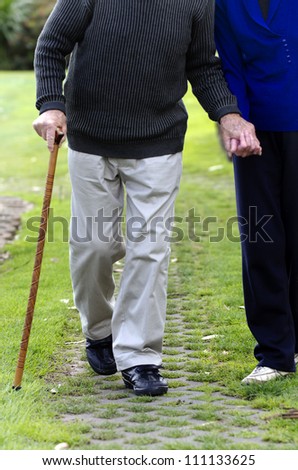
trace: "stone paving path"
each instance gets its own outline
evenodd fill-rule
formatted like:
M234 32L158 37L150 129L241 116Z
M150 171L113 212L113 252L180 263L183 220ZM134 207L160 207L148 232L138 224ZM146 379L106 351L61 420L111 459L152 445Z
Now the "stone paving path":
M283 449L288 448L281 442L274 443L269 438L268 424L270 420L266 411L254 408L246 400L225 395L224 387L218 384L199 381L196 374L191 373L189 365L199 363L196 351L190 350L187 346L190 332L188 323L184 321L183 311L187 306L187 297L180 292L175 265L171 264L170 269L170 276L177 279L177 284L168 299L169 311L166 327L163 356L163 375L167 378L169 385L169 393L161 397L137 397L129 390L125 389L120 373L108 377L93 375L87 363L85 353L85 342L81 340L69 345L70 357L68 362L70 370L71 396L63 396L62 402L61 418L63 422L84 424L87 428L84 435L86 440L86 449L164 450L191 449ZM63 395L63 378L61 377L61 393Z
M135 397L131 391L125 389L120 374L109 377L86 377L86 371L90 371L85 358L84 342L80 341L72 349L69 375L78 381L78 387L86 380L95 382L95 393L89 393L88 407L79 390L74 390L70 401L64 396L65 406L61 419L65 422L78 421L90 427L86 434L89 449L213 449L223 444L225 449L264 449L268 448L285 449L279 442L272 446L266 444L266 412L250 407L246 401L226 396L223 389L217 384L206 384L196 381L193 374L187 371L189 364L197 359L184 344L188 333L181 309L183 301L177 286L177 297L171 295L168 302L175 306L167 321L164 354L164 375L169 383L169 393L162 397ZM21 199L11 197L0 197L0 263L5 261L9 255L5 250L5 245L12 242L15 238L21 223L21 215L32 206ZM172 265L172 276L176 274Z
M30 204L18 198L5 196L1 196L0 199L0 249L2 249L6 244L11 242L15 237L20 226L21 222L21 218L22 214L28 210L31 206ZM7 252L0 252L0 263L4 261L9 256Z
M191 373L187 372L187 365L192 359L190 351L186 351L183 346L177 351L176 347L166 347L164 354L164 367L163 375L168 379L169 391L167 395L160 397L135 397L132 392L124 388L123 382L119 373L111 377L93 376L95 393L88 391L88 406L81 391L74 390L66 412L62 412L61 419L65 422L76 422L91 427L84 435L88 443L85 449L143 449L150 450L201 449L216 449L220 448L233 449L283 449L281 444L266 444L266 435L268 431L264 428L264 419L266 415L262 410L252 408L245 401L226 396L223 389L216 384L204 384L195 380ZM180 318L169 318L169 326L176 326L181 330ZM84 372L77 374L80 389L86 378ZM80 364L82 370L88 366L83 360ZM176 371L171 370L173 365L174 358ZM84 344L79 348L83 354Z

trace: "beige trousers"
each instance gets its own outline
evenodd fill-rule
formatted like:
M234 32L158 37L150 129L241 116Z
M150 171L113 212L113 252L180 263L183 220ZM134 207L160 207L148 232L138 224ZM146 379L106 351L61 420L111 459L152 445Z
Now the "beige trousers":
M75 304L80 314L83 334L92 340L102 339L112 334L115 359L119 370L143 364L161 365L161 359L166 312L167 282L170 247L170 230L173 223L175 197L178 192L182 168L182 153L141 159L125 159L109 158L77 152L69 149L69 167L72 186L72 211L70 235L70 266ZM113 274L113 264L125 256L125 262L116 300ZM126 209L125 225L122 224L124 208ZM121 232L121 226L125 227L125 240Z

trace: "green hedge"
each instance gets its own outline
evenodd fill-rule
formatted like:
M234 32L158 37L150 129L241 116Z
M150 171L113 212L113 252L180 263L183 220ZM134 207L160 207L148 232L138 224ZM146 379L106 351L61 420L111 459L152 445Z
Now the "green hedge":
M37 38L47 18L55 3L55 0L0 0L0 70L27 70L33 68L33 57Z

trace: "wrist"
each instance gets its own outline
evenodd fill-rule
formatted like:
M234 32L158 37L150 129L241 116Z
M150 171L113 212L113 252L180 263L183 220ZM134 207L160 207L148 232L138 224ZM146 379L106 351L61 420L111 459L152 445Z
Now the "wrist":
M60 101L54 101L50 102L46 102L40 107L39 114L42 114L47 111L54 111L52 110L60 111L64 114L66 114L65 103L64 103Z
M221 117L218 122L219 124L220 125L224 123L224 122L232 119L241 117L241 114L239 113L228 113L222 116Z

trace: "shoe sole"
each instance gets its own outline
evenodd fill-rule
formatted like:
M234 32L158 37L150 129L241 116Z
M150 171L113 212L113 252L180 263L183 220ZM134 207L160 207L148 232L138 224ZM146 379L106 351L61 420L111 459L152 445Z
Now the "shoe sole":
M168 386L164 385L164 386L155 387L151 388L149 387L142 389L134 387L131 383L123 378L124 384L127 389L130 389L134 391L135 395L140 396L159 396L167 393L168 389Z

